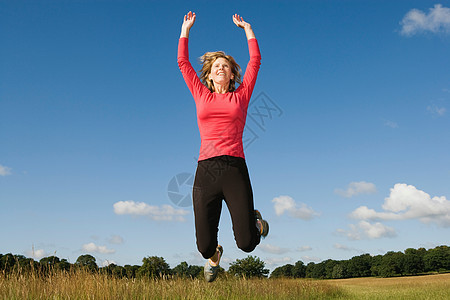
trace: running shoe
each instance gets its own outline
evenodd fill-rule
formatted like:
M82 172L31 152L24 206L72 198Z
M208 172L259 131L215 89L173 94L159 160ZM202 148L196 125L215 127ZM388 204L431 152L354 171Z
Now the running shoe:
M269 225L267 221L263 219L261 213L257 210L255 210L255 215L258 226L257 224L257 228L258 227L260 231L260 235L264 238L268 235L269 231Z
M218 245L216 249L216 250L218 253L218 260L215 266L211 265L210 260L210 259L207 260L205 265L204 268L204 273L205 279L207 282L211 282L215 280L217 276L220 266L219 267L220 260L222 256L223 252L223 249L221 245Z

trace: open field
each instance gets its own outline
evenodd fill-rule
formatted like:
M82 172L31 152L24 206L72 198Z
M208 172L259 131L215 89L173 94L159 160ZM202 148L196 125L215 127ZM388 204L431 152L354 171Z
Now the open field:
M450 273L443 274L419 276L388 278L359 278L349 279L331 280L327 282L339 288L347 295L347 299L431 299L450 299Z
M0 299L450 299L450 274L395 278L364 278L340 280L275 279L255 279L249 280L229 278L222 278L211 284L206 283L202 280L180 279L159 280L139 279L134 280L113 278L106 275L96 274L80 271L67 273L57 272L49 276L41 276L22 274L18 274L7 276L0 274Z

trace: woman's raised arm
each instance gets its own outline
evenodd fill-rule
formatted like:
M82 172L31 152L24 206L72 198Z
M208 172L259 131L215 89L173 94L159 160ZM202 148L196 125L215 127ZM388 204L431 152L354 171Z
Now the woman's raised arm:
M183 23L182 25L180 38L185 37L185 38L189 38L189 32L192 26L194 25L195 21L196 15L190 11L189 11L187 15L184 16Z
M245 31L245 35L246 33L247 40L254 39L256 38L251 26L249 23L245 22L241 16L237 14L233 15L233 21L239 28L243 28Z

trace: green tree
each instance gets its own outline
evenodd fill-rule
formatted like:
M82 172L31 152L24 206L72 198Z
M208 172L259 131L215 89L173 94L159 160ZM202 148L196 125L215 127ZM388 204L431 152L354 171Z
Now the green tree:
M71 264L66 260L68 259L61 259L59 263L58 264L58 268L63 271L69 271L71 267Z
M338 263L338 262L334 260L329 259L324 262L325 272L325 278L329 279L333 278L333 272L334 268Z
M331 276L332 276L331 278L335 279L339 279L346 278L346 274L344 266L344 264L340 262L336 264L333 267Z
M50 257L45 257L40 260L39 262L41 265L42 266L48 268L56 267L59 264L60 260L58 257L54 256L48 256Z
M79 267L86 268L91 271L95 271L98 270L98 265L97 265L95 257L91 256L93 255L86 254L78 257L75 263L75 265Z
M5 272L5 273L9 273L14 267L16 263L16 261L14 255L10 253L3 255L2 256L0 259L0 264L1 270Z
M406 274L410 274L415 275L424 271L425 268L423 258L418 250L411 248L409 248L405 250L405 254L403 260L403 265L402 267L405 273Z
M167 275L170 275L170 268L169 266L164 259L165 258L154 256L150 256L152 257L143 258L143 265L139 268L138 273L139 276L144 277L153 277L151 278L163 277Z
M14 255L15 264L14 268L15 268L18 270L28 272L32 270L36 270L39 268L39 264L31 258L28 258L22 255Z
M292 264L289 264L275 268L273 272L270 274L270 278L281 278L283 277L288 278L293 277L292 271L294 267Z
M306 265L305 276L307 278L313 278L313 276L312 275L315 268L316 263L312 262L310 262Z
M45 257L40 260L39 263L41 267L41 270L46 274L50 273L48 272L54 271L56 270L60 261L60 260L58 257L54 256L48 256L50 257Z
M363 254L363 255L352 257L348 262L347 268L348 276L353 277L366 277L371 276L371 274L372 258L370 254Z
M231 275L247 278L257 277L259 278L263 277L267 277L269 270L265 268L265 263L255 256L249 256L243 259L238 259L234 262L231 263L228 271Z
M200 275L203 271L203 267L198 266L188 265L188 263L184 261L179 264L174 268L172 270L172 274L178 277L183 278L191 278L191 279L199 277Z
M294 265L292 269L292 276L295 278L305 278L306 276L306 265L301 261L297 261Z
M371 275L377 277L377 276L381 276L381 268L383 256L381 255L377 255L373 257L372 258Z
M178 276L176 277L184 278L189 276L189 266L187 262L183 261L174 268L172 270L173 275Z
M326 278L326 271L325 266L326 268L326 263L324 262L317 263L311 262L306 266L306 277L309 278L318 278L316 279L323 278L321 279Z
M424 256L425 267L427 271L434 271L438 272L450 269L450 248L447 246L439 246L433 249L429 249L425 255Z
M107 274L113 276L117 278L121 278L126 276L126 271L124 267L116 265L116 264L113 263L109 264L109 265L102 268L101 267L101 272L105 274Z
M188 269L188 273L189 277L193 279L196 278L200 278L198 277L203 276L203 267L198 266L194 265L189 265ZM223 269L222 268L222 273L225 273Z
M404 254L401 252L396 252L390 251L385 254L382 259L379 271L381 277L390 277L403 274L402 266L403 264L403 260Z
M135 278L136 278L137 273L140 267L141 266L135 265L125 265L124 268L125 272L125 276L130 279Z

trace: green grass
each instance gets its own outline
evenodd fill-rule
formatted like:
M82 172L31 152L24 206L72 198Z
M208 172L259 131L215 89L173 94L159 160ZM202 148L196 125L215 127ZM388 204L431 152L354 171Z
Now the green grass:
M120 279L101 274L94 274L80 270L69 272L54 272L48 276L39 276L35 274L19 273L8 275L0 274L0 299L450 299L450 274L383 279L377 278L364 278L340 280L275 279L251 279L221 278L210 284L202 280L180 279L153 280L149 279Z

